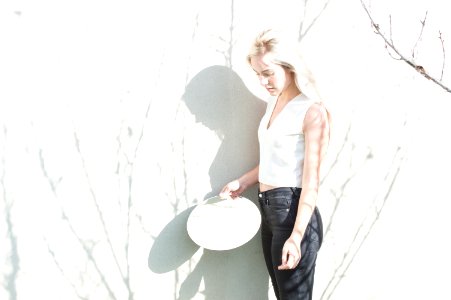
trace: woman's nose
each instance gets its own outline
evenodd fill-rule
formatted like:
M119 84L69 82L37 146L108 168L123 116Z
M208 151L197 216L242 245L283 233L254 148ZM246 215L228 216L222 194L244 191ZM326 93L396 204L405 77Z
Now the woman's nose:
M263 76L259 76L259 80L261 85L266 86L269 82L268 78L267 78Z

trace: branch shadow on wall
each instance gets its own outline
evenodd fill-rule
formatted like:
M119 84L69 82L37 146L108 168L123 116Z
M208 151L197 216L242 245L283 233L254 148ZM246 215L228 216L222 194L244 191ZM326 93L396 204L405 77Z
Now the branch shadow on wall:
M217 153L209 169L211 191L205 195L205 199L218 194L223 185L227 182L236 178L256 165L258 161L257 127L265 107L265 103L253 95L246 87L238 75L232 70L223 66L211 66L198 73L187 85L183 100L190 111L195 117L197 121L216 133L222 141ZM260 300L268 299L268 278L261 250L259 232L249 242L238 248L226 251L215 251L204 249L198 262L181 284L178 292L180 300L192 299L198 293L202 293L207 300L233 299ZM200 249L190 240L186 230L186 223L193 206L178 215L170 222L156 239L149 255L149 267L153 272L161 273L174 270L190 259ZM244 196L256 203L256 187L247 190ZM198 144L200 156L202 152L202 140ZM202 280L205 288L200 292Z

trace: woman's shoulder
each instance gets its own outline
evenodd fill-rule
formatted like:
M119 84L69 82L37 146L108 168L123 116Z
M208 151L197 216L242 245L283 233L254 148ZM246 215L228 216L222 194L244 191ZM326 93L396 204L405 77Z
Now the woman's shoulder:
M324 103L320 101L312 101L312 102L306 113L304 121L304 124L311 124L329 122L330 118L330 114L329 111Z

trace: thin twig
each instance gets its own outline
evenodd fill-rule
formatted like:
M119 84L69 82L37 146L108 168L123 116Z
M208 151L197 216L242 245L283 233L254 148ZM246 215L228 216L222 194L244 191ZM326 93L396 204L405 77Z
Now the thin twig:
M73 235L76 239L83 250L99 276L104 288L108 291L109 299L117 299L111 286L105 276L105 273L102 271L100 266L94 256L92 249L85 240L82 239L78 234L64 208L60 203L59 208L61 212L61 217L65 222ZM42 149L39 149L38 154L42 173L47 182L54 197L57 201L59 198L57 190L57 184L47 171L46 163ZM47 243L50 254L54 257L52 253L51 249L48 243ZM80 293L76 290L77 295ZM58 182L62 179L60 179L56 182Z
M310 23L307 28L303 31L304 24L305 18L306 13L305 13L307 5L307 1L305 1L304 10L304 19L301 23L299 30L298 42L299 41L301 41L307 34L316 22L321 15L325 10L329 4L330 2L330 0L326 0L321 10L320 11Z
M391 44L394 48L393 34L392 29L392 20L391 15L389 15L390 31L390 38ZM395 57L393 53L388 49L388 46L386 42L385 46L385 50L386 48L388 53L393 59L397 60L401 60L401 57ZM380 30L379 25L378 28L375 30ZM376 34L378 34L378 31L375 31Z
M412 50L412 58L415 58L415 51L422 37L425 26L428 13L428 11L427 10L424 18L423 21L420 21L421 23L422 24L420 33L418 38Z
M441 31L439 31L439 38L441 42L442 51L443 55L443 59L442 68L441 72L440 81L442 81L444 73L445 66L445 62L446 58L445 54L444 39L443 39Z
M393 37L392 26L392 17L390 13L389 17L390 31L390 40L392 45L394 45Z
M124 273L120 265L118 256L114 248L113 243L111 239L111 235L108 228L103 211L100 206L88 170L87 164L82 152L80 144L80 139L76 130L74 129L73 135L75 148L78 155L80 159L82 169L86 180L88 185L88 189L92 199L98 217L101 224L101 227L105 237L113 258L116 266L121 277L124 282L126 282Z

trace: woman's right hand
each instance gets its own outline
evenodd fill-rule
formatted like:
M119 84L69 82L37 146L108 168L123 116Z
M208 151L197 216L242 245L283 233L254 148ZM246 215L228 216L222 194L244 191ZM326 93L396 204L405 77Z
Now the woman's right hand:
M251 170L237 179L230 182L224 186L219 195L222 198L234 198L238 197L249 187L257 183L258 183L258 173L259 167L258 165Z
M240 184L239 180L233 180L224 186L219 195L222 198L235 198L240 196L243 191L244 193L245 188Z

